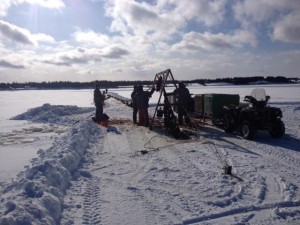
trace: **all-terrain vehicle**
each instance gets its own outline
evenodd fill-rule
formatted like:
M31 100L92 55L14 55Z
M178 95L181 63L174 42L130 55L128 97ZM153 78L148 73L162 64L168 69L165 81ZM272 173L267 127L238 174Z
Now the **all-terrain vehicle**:
M248 102L248 105L244 106L236 106L228 105L223 107L224 112L223 123L223 128L225 132L233 132L236 130L240 131L241 135L246 139L253 139L254 135L257 130L268 130L270 135L275 138L279 138L284 135L285 131L285 126L281 119L282 117L282 112L280 108L272 107L267 106L267 103L270 98L268 95L267 97L264 89L254 89L250 96L245 96L244 101Z

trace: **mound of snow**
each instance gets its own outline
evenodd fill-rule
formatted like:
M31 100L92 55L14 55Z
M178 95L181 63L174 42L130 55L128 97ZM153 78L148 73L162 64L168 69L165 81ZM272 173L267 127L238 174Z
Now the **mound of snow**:
M4 189L1 195L1 203L4 207L0 208L0 224L12 225L19 224L59 224L60 219L63 208L63 201L66 190L69 187L72 177L76 176L84 159L86 153L92 147L95 142L102 134L102 129L90 120L86 120L75 124L70 131L55 141L51 148L45 151L40 149L39 153L39 157L30 168L19 174L17 180ZM30 112L38 111L41 112L44 110L31 110ZM43 108L51 106L44 105ZM38 113L31 114L37 115Z
M65 124L69 124L74 122L74 120L73 119L68 117L69 116L77 115L78 114L91 113L95 109L90 107L88 108L84 108L76 106L51 105L47 103L43 105L43 106L30 109L26 112L10 119L15 120L26 120L31 121L37 123L44 123Z

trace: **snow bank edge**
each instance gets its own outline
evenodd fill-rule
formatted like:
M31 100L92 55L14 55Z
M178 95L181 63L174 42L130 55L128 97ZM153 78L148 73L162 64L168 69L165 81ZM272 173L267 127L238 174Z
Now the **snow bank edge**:
M59 224L63 208L63 201L66 191L70 185L71 180L76 174L81 166L88 149L92 147L94 142L101 137L101 133L102 129L97 125L91 121L83 121L74 125L68 133L56 140L50 148L45 151L39 149L39 159L30 168L23 172L18 176L17 180L4 189L1 199L1 205L5 207L0 208L0 224L7 225L16 225L21 224L25 225L38 224Z

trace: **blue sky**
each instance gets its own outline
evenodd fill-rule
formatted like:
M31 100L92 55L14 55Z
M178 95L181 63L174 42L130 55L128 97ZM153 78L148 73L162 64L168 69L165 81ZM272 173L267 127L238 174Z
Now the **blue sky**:
M183 80L187 79L233 77L240 76L273 76L300 77L300 0L151 0L145 1L135 0L2 0L0 7L0 82L53 81L138 80L152 80L155 74L170 67L176 79Z

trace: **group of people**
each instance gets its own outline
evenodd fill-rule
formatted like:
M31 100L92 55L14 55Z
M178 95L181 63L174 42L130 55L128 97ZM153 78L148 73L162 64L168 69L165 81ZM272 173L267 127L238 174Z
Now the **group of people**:
M134 86L134 89L131 95L131 97L133 105L133 123L136 124L143 126L149 126L149 118L148 114L149 100L155 90L154 86L150 91L143 91L143 86ZM190 124L191 122L190 118L188 114L189 108L190 110L191 96L189 90L187 89L184 83L180 82L177 88L171 93L168 94L171 95L175 95L176 99L177 107L178 118L178 122L181 126L182 125L184 119L185 124ZM137 123L137 114L139 115L139 119Z
M134 87L133 93L132 91L131 95L133 110L133 122L134 124L138 124L139 126L143 126L148 127L149 125L149 116L148 114L149 100L153 93L154 93L155 89L154 87L149 91L144 91L142 85L137 86L136 84ZM138 122L137 119L137 113L138 115Z
M144 91L142 85L135 85L133 91L131 95L133 110L133 123L142 126L149 127L149 113L148 115L149 100L154 92L156 87L152 87L152 89ZM184 84L180 82L178 88L175 89L173 93L168 93L176 96L178 119L179 124L183 124L183 117L187 125L191 122L188 113L189 106L191 97L189 91ZM94 91L94 101L96 108L96 113L95 122L101 122L103 119L103 110L104 102L105 98L104 93L101 93L99 84L96 84L96 87ZM138 119L137 117L138 114Z

